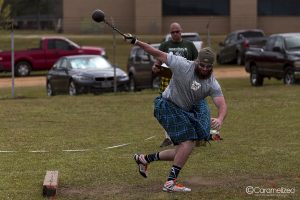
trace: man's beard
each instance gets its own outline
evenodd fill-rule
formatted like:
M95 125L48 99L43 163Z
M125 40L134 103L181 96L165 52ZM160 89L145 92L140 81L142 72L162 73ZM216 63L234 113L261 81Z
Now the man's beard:
M196 73L200 79L209 79L211 77L213 70L214 69L210 69L209 72L208 70L206 74L202 74L200 69L196 69L198 68L194 69L196 70Z

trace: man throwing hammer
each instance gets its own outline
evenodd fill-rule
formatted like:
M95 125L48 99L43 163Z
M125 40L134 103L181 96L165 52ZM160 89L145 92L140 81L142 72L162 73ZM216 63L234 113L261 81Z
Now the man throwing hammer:
M208 140L209 135L209 130L210 124L213 129L220 130L227 112L226 102L219 84L212 73L215 54L210 48L204 48L199 51L198 58L194 61L189 61L183 57L174 55L170 52L169 54L154 48L148 44L138 40L129 33L124 38L127 42L139 46L157 59L169 66L172 72L172 78L169 85L163 93L154 100L154 115L159 122L169 135L176 149L170 149L150 154L135 154L134 159L138 166L139 173L146 178L148 174L146 169L150 163L157 161L172 161L173 163L167 179L163 186L163 191L170 192L190 192L191 189L182 185L177 183L178 176L188 159L195 145L195 142L204 139ZM207 103L198 103L207 96L211 96L218 110L217 117L210 120Z

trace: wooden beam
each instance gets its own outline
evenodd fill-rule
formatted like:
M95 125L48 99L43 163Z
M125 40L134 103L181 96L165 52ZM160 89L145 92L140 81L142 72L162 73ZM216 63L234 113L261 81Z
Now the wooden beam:
M58 182L58 171L46 171L46 173L43 184L43 196L55 196L57 192Z

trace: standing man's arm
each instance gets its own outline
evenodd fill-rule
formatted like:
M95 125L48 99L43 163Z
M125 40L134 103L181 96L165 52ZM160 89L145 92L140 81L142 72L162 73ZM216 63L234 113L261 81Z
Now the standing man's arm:
M213 101L216 106L218 110L218 114L217 118L212 118L211 121L211 125L213 129L220 130L224 120L227 114L227 107L224 96L218 96L213 98Z
M156 60L154 63L153 67L152 65L152 70L154 73L158 73L160 71L161 67L158 67L162 65L162 62L160 60Z

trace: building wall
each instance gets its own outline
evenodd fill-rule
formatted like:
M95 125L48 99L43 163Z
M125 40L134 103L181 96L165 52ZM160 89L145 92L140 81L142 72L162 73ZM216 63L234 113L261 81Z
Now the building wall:
M141 34L159 34L161 33L162 25L162 5L161 0L150 0L152 1L146 0L135 0L135 11L135 32Z
M233 31L238 29L242 29L257 28L257 0L230 0L230 30Z
M111 33L112 29L102 23L96 23L92 21L91 15L95 9L101 9L105 14L105 19L110 22L112 22L119 29L125 32L135 32L135 22L134 4L135 0L79 0L63 0L63 6L64 32L71 33L88 33L92 32L97 33Z
M229 27L230 21L229 17L216 17L212 16L204 17L199 17L193 16L195 17L165 17L163 18L162 29L162 33L166 33L169 32L169 25L173 22L177 22L181 24L183 31L187 32L191 32L206 33L209 31L212 34L225 34L229 32Z
M262 29L263 30L268 34L276 33L289 32L300 32L300 17L258 17L258 28Z
M170 23L178 21L186 32L198 32L205 35L208 31L212 34L226 34L231 31L239 29L256 28L262 29L269 34L279 32L300 32L300 17L263 17L257 16L257 0L230 0L230 16L162 16L162 0L83 0L63 0L63 29L65 33L91 33L104 34L111 33L113 30L103 23L96 23L92 21L91 16L92 12L96 9L100 9L105 12L107 21L112 21L117 28L124 32L129 32L135 34L164 34L168 32Z

